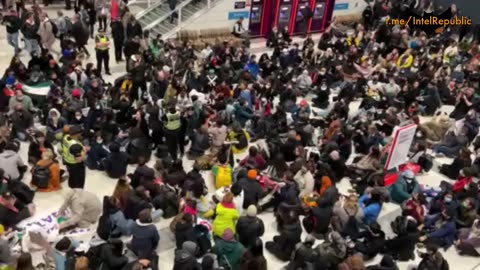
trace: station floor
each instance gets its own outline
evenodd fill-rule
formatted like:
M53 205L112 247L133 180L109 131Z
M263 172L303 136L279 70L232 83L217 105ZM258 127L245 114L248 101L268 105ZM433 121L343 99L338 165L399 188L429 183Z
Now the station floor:
M171 220L161 220L156 224L160 232L161 240L158 250L160 258L160 269L164 270L172 269L174 257L174 237L169 230L168 226ZM88 170L85 189L96 194L101 198L106 195L111 195L117 181L106 177L103 172ZM48 193L37 193L33 202L37 205L37 212L35 218L44 216L58 209L63 201L63 195L69 187L65 187L60 191ZM453 247L443 253L445 257L448 261L451 269L471 270L476 269L480 270L480 259L459 256ZM0 70L5 70L13 54L13 48L7 44L5 28L1 27L0 33ZM389 223L401 212L397 205L389 204L384 204L379 220L387 234L392 237L389 227ZM275 220L272 213L266 213L259 215L266 225L266 231L262 239L264 243L271 240L277 233L275 227ZM445 177L432 170L427 174L418 177L419 181L424 185L437 186ZM112 75L105 78L112 83L115 78L124 74L125 70L125 63L117 64L112 60L110 62ZM271 255L265 250L265 256L267 260L269 270L279 270L287 264L280 261ZM263 45L263 41L254 41L252 47L252 52L259 54L266 52ZM340 192L345 194L350 187L350 185L347 179L343 179L338 185ZM416 261L405 262L399 263L399 268L403 270L411 268L410 266L418 264L419 260L418 255ZM27 155L28 145L23 143L20 152L23 159L27 161ZM205 172L204 176L211 191L213 190L210 172ZM58 7L53 6L47 10L51 18L55 18ZM88 233L77 238L86 243L92 237L92 233ZM91 39L88 48L92 55L90 61L95 63L93 44ZM351 113L354 114L358 108L358 102L351 103ZM191 169L192 162L185 159L184 166L187 171ZM21 55L22 60L27 63L30 57L24 51ZM373 260L366 263L371 264L378 263L382 257L378 256ZM447 159L435 160L441 163L451 162ZM24 177L25 182L30 182L30 176L29 174ZM133 172L135 166L130 166L127 172ZM450 112L453 108L446 107L441 109ZM110 50L111 57L110 59L114 59L112 50ZM57 42L54 48L60 48ZM307 235L304 233L302 239ZM422 119L423 122L429 119ZM155 161L152 159L151 164Z

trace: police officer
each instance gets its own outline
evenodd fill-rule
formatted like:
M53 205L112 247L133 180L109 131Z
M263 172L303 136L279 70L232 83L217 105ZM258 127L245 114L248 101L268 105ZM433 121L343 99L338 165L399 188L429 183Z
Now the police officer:
M180 141L179 139L181 127L181 115L180 111L176 110L175 105L171 105L168 111L164 117L164 125L166 142L169 154L171 155L172 159L177 160L177 153L179 146L183 155L183 146L180 145Z
M102 67L102 61L104 64L105 70L105 74L107 75L111 75L109 68L109 52L110 42L108 37L107 37L104 29L99 29L98 33L95 38L95 42L96 46L95 46L97 62L97 69L99 73L101 73Z
M62 144L62 153L64 164L66 165L69 175L68 184L70 188L79 188L83 189L85 184L85 173L86 171L84 161L86 158L86 148L80 142L83 130L81 126L71 126L68 135L64 136Z

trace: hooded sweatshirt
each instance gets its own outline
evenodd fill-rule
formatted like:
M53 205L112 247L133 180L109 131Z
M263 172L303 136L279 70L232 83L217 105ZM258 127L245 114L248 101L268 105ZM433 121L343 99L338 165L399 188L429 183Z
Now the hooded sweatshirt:
M183 243L182 248L175 251L175 257L173 270L200 270L201 268L200 264L197 261L195 256L197 249L197 244L191 241L187 241Z
M22 167L25 166L25 165L21 158L19 154L12 150L5 150L4 152L0 154L0 168L4 170L5 174L3 174L13 180L17 180L20 176L20 173L18 167Z

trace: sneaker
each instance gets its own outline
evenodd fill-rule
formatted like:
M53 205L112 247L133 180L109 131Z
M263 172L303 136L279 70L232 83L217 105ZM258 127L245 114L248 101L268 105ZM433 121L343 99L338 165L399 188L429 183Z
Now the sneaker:
M441 158L446 156L442 153L435 153L435 155L433 155L437 158Z
M107 75L111 75L111 73L109 72L104 73Z

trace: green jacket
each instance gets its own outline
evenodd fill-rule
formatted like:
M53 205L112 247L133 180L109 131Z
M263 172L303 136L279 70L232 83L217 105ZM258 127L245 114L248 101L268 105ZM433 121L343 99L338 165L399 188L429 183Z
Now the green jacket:
M241 257L245 251L245 247L240 243L235 240L233 241L226 241L220 238L216 243L212 250L214 254L216 254L218 258L219 265L229 268L233 270L237 270L240 269L241 263Z

